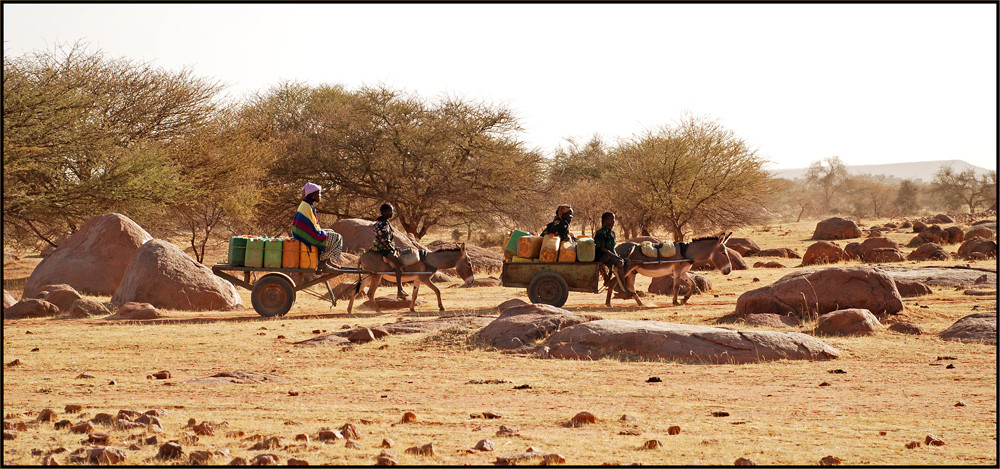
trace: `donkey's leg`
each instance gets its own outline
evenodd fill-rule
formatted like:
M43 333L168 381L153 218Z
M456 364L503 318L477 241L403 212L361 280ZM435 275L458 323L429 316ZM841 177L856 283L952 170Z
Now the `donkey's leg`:
M680 281L678 276L675 271L673 275L673 287L672 285L673 293L673 302L672 300L673 305L680 305L678 298L679 289L680 285Z
M375 310L377 313L381 312L379 306L375 297L375 293L377 289L380 285L382 279L381 275L374 274L369 276L369 285L368 294L369 300L373 303Z
M353 305L355 299L358 295L358 293L363 291L365 281L366 281L367 277L363 277L359 279L350 295L350 298L347 310L348 313L351 313Z
M412 297L410 303L409 312L414 313L415 311L415 304L417 299L418 291L420 286L420 282L415 281L412 293Z
M436 295L439 308L440 312L446 310L444 309L441 297L440 289L434 285L429 276L421 276L420 281L429 287Z
M682 304L686 304L691 296L692 296L696 287L695 283L689 277L686 273L683 276L684 282L688 285L688 289L685 295L682 300Z

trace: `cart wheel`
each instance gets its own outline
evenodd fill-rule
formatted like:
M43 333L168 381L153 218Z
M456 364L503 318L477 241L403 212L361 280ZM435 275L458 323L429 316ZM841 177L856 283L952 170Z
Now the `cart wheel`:
M568 297L569 291L566 281L558 273L552 272L544 272L535 276L531 281L528 287L528 295L532 303L541 303L559 307L565 304Z
M282 316L288 312L295 300L296 295L293 285L288 279L281 275L266 275L255 283L252 291L251 298L252 304L255 311L262 316L268 317L275 316Z

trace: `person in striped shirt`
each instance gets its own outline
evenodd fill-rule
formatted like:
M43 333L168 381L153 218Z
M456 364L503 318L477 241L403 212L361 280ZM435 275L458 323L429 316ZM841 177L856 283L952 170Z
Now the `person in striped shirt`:
M320 268L340 268L335 262L339 262L342 251L342 236L331 229L320 229L314 205L321 201L321 186L310 182L303 187L304 197L300 203L293 221L292 232L292 237L310 247L320 250Z

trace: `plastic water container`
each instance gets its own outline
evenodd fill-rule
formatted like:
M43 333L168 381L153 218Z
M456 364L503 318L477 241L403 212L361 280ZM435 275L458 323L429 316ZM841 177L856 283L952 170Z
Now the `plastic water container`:
M511 261L517 263L524 263L537 262L537 259L524 258L522 257L517 256L513 256Z
M548 235L543 238L538 258L543 262L554 262L558 261L559 255L559 248L562 240L556 235Z
M300 258L300 241L293 238L284 238L282 246L282 257L281 268L298 268L300 264L299 262Z
M558 262L575 262L577 259L577 243L573 242L563 242L560 248L558 256Z
M281 268L283 255L282 240L278 238L266 238L264 242L264 253L263 266L267 268Z
M247 241L248 241L247 237L241 236L234 236L230 238L228 260L229 265L234 266L244 266L245 264Z
M525 236L529 236L529 233L524 231L518 230L513 230L510 234L508 239L505 245L505 252L509 258L510 257L518 256L518 242L521 237Z
M534 258L538 258L541 249L542 241L542 236L523 235L518 239L517 250L517 256L519 257L532 259Z
M247 242L245 260L245 267L254 267L258 268L263 267L264 253L264 246L265 242L263 238L250 237Z
M593 238L578 238L576 247L577 251L576 258L582 262L593 262L596 257L596 245Z
M658 250L653 246L652 242L648 241L643 241L641 244L641 251L644 256L655 259L658 258Z
M675 243L670 241L665 241L661 247L660 246L659 253L660 257L665 258L669 258L674 256L677 252Z
M299 268L308 269L314 269L318 268L319 251L317 247L311 246L305 243L299 243L300 249Z

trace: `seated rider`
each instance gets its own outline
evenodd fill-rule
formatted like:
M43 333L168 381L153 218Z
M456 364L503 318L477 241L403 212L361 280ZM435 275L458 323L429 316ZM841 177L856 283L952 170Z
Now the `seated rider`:
M555 218L552 222L548 223L544 230L540 233L542 237L550 234L554 234L560 237L561 242L575 241L575 237L569 233L569 224L573 218L573 208L569 205L560 205L557 209Z
M595 261L602 263L621 280L623 276L624 260L615 253L616 237L613 229L616 220L613 212L606 212L602 214L602 227L596 231L593 238L595 243L596 253ZM627 290L625 293L630 294Z
M403 265L399 258L394 245L394 231L389 221L394 215L394 209L392 205L388 203L383 203L380 207L380 215L373 226L375 235L373 247L371 251L381 254L389 263L394 268L395 272L397 291L397 297L404 300L406 296L401 287L401 278Z
M315 206L321 199L321 186L309 182L303 187L304 197L300 203L294 218L292 226L292 237L308 247L318 249L320 253L320 267L340 268L335 262L339 262L342 251L342 236L330 229L322 230L318 224Z

